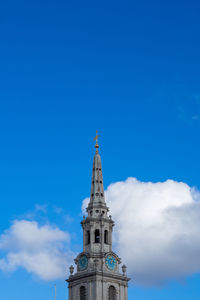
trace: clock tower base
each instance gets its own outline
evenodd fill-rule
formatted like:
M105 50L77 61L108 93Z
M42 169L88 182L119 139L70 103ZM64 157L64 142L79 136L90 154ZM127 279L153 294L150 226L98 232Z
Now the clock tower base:
M74 276L70 276L68 280L69 286L68 284L69 292L69 299L72 300L86 299L89 300L101 300L105 299L118 300L127 300L128 298L127 292L128 282L129 279L125 276L120 274L119 275L107 273L96 271L89 273L75 274ZM82 287L83 294L80 293ZM114 292L112 296L112 291Z

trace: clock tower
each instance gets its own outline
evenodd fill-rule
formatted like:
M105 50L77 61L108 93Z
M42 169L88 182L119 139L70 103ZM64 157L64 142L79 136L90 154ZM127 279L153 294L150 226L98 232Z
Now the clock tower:
M81 224L83 229L83 251L75 258L76 270L74 274L74 267L70 266L70 277L67 279L69 291L69 300L128 300L127 290L129 278L126 275L126 266L122 265L122 274L119 270L119 265L121 261L117 254L112 251L112 234L114 223L111 217L108 213L109 209L106 204L105 200L103 182L101 158L98 152L98 137L96 134L96 154L94 155L91 188L90 201L86 210L87 212L87 218L83 217Z

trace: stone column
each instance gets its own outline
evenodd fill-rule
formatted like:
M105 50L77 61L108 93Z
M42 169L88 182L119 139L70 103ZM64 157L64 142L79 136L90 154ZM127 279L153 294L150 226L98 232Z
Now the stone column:
M84 225L83 228L83 251L85 251L85 247L86 241L85 243L86 239L86 230Z
M125 284L124 289L124 300L128 300L127 290L127 286Z
M69 287L68 292L68 299L71 300L72 300L72 289L73 288Z
M104 247L103 249L104 241L104 233L102 220L101 219L100 228L101 228L100 232L100 236L101 250L103 252Z

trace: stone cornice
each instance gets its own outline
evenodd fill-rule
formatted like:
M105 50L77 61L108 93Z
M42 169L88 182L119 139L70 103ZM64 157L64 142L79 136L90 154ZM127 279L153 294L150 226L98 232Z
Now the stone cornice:
M68 279L66 279L67 282L72 283L75 281L81 280L83 279L87 280L87 279L91 280L89 281L99 279L100 281L103 277L103 280L107 279L114 280L119 280L125 282L127 282L131 279L121 274L114 274L106 272L98 271L93 271L89 273L85 272L81 273L76 273L75 275L71 275ZM100 278L97 278L98 277Z

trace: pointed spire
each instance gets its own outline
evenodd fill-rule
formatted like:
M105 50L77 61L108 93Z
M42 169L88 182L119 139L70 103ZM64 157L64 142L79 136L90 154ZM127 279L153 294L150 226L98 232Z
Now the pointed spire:
M92 176L91 191L89 207L96 205L101 205L105 206L106 205L105 201L104 192L103 182L102 169L101 158L98 152L99 145L98 144L98 138L99 136L96 130L96 137L93 139L96 140L95 149L96 147L96 153L93 160L93 167Z

